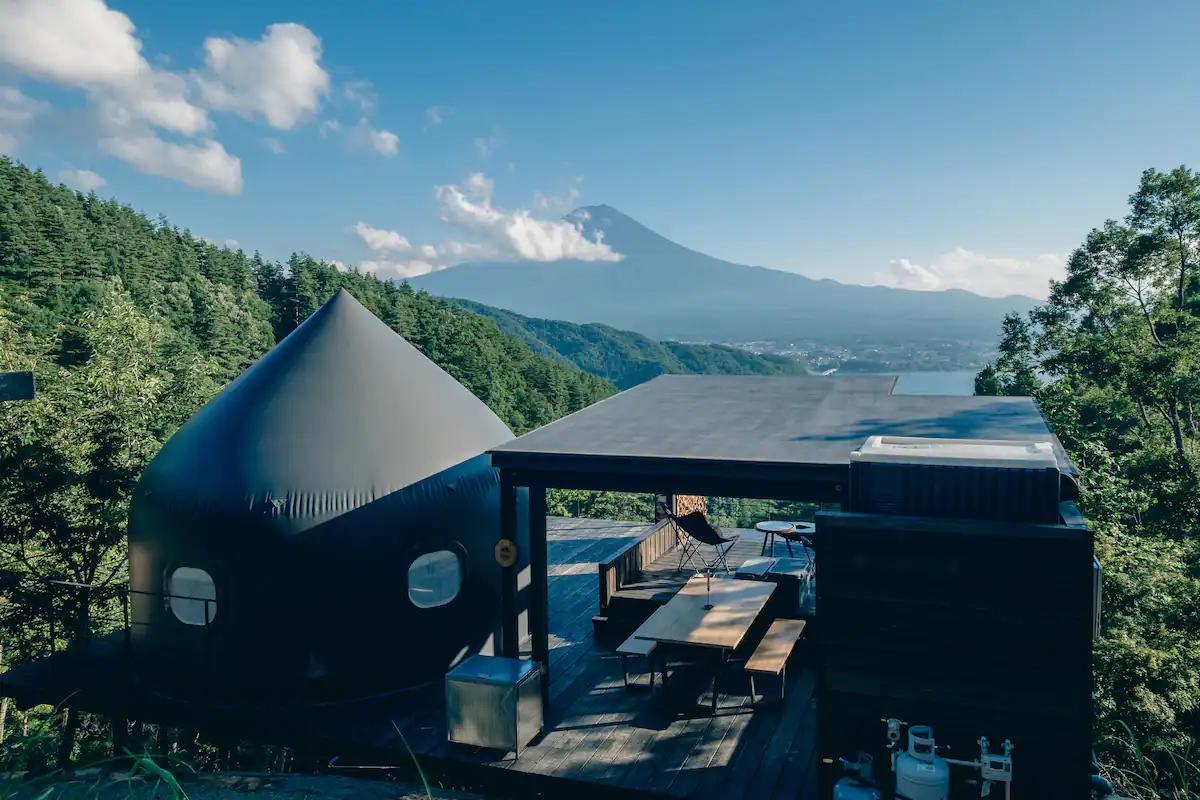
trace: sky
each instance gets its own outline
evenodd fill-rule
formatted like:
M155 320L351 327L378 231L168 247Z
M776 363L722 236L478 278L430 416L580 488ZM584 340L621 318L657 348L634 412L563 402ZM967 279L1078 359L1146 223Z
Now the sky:
M214 241L283 261L294 250L387 277L415 275L468 260L620 260L621 254L562 217L575 206L608 204L683 245L727 260L857 283L1040 296L1090 229L1122 215L1142 171L1200 162L1200 49L1194 46L1200 7L1194 0L1084 1L852 0L661 0L599 4L484 0L237 0L173 3L145 0L0 0L0 151L84 192L93 189Z

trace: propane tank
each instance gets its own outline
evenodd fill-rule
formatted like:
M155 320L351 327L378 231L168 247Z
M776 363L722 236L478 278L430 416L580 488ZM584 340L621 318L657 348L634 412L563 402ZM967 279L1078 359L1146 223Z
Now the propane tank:
M908 732L908 750L897 757L895 768L895 793L897 800L948 800L950 777L949 765L936 754L936 746L930 726L911 726Z
M882 792L870 785L873 779L872 770L873 757L869 754L864 752L859 752L854 761L842 760L843 765L846 775L835 784L833 794L833 800L882 800Z

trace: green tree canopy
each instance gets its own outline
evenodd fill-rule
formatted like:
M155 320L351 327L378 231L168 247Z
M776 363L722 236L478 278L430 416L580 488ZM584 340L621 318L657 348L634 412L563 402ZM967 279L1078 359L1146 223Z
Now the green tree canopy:
M1106 571L1103 635L1096 648L1097 708L1102 732L1110 732L1117 720L1130 725L1139 739L1161 749L1174 747L1197 735L1200 704L1200 525L1197 475L1200 387L1200 259L1200 176L1183 166L1166 173L1147 169L1131 198L1125 220L1110 220L1090 232L1068 260L1065 279L1051 284L1048 301L1025 317L1005 320L999 358L976 377L977 393L1032 395L1083 472L1081 506L1096 535L1097 553Z

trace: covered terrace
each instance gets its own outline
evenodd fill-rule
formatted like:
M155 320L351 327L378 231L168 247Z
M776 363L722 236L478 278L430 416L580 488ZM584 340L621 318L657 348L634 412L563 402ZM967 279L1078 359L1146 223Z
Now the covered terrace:
M518 568L507 568L502 586L503 627L500 652L510 658L520 657L519 615L527 608L532 659L540 664L544 707L550 708L550 641L547 566L546 490L550 488L709 496L809 502L845 503L851 453L870 435L1051 441L1062 472L1073 476L1076 470L1031 397L1002 397L893 395L894 376L833 377L684 376L664 375L520 437L491 451L494 465L501 471L502 538L518 542L518 488L527 487L530 496L528 597L518 597Z

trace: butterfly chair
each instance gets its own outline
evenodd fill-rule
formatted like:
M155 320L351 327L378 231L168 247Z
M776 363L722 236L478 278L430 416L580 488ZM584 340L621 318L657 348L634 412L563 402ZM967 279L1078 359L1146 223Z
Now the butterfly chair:
M677 572L681 570L687 565L699 570L694 560L699 556L700 563L707 569L723 568L727 573L731 571L726 558L729 551L740 537L736 534L730 537L725 536L719 528L711 524L702 511L695 511L680 517L673 514L665 504L659 503L666 517L678 527L685 535L680 544L680 559ZM704 558L701 548L707 546L714 548L711 560Z

